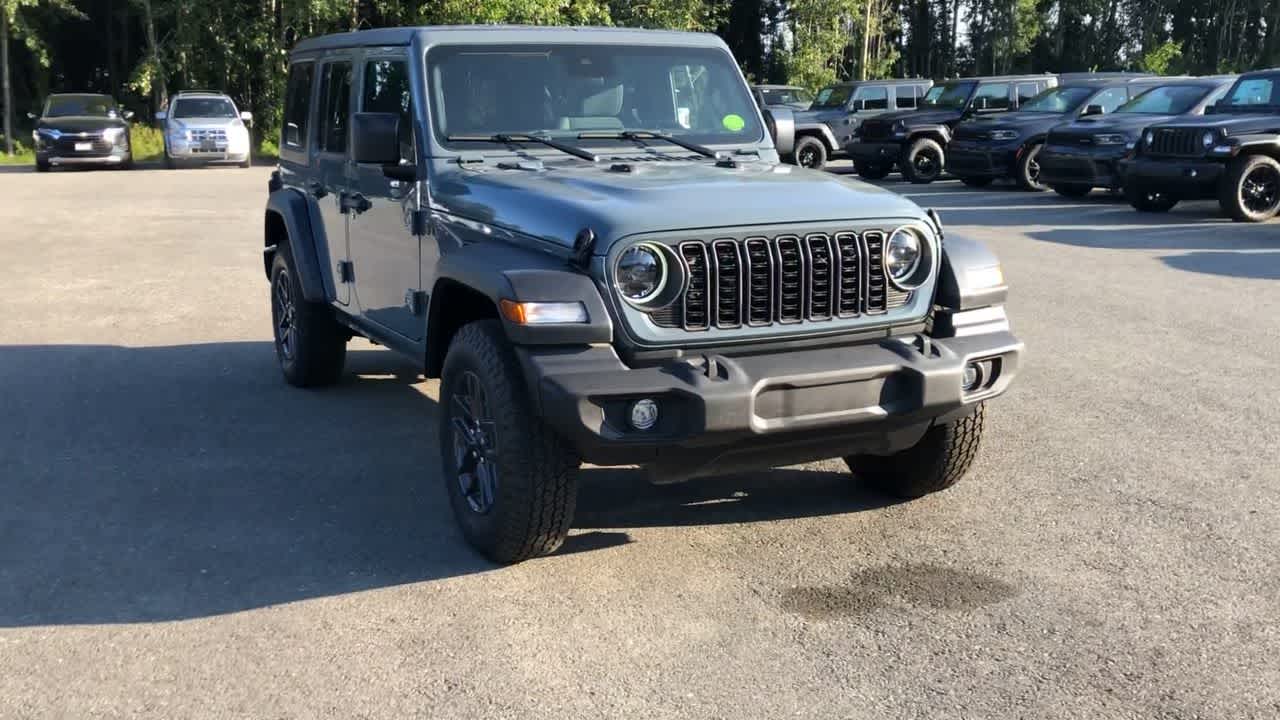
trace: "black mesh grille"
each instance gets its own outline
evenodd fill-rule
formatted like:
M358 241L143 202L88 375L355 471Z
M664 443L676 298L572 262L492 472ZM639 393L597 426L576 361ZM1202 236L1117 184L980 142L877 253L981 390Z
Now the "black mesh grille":
M1203 146L1200 139L1204 132L1193 128L1158 128L1153 131L1153 142L1148 148L1147 153L1153 155L1164 155L1184 157L1191 157L1203 154Z
M891 136L892 124L883 121L872 120L862 122L860 136L863 140L872 141L878 141L887 139Z
M715 282L716 326L721 327L735 327L741 324L742 291L741 268L738 245L735 240L717 240L712 245L715 267Z
M683 298L684 313L684 328L691 330L706 329L708 325L709 309L709 275L707 249L703 243L687 242L680 245L681 255L689 271L689 282Z
M887 310L886 281L883 266L883 247L885 238L884 234L878 231L870 231L863 234L866 251L868 274L868 279L865 297L865 311L870 314L882 313Z
M806 248L808 252L809 278L807 317L812 320L827 319L831 317L833 292L834 266L829 236L816 234L805 237Z
M794 236L783 236L776 240L779 271L779 289L778 294L779 302L778 321L783 322L799 322L803 320L804 284L804 259L799 238Z

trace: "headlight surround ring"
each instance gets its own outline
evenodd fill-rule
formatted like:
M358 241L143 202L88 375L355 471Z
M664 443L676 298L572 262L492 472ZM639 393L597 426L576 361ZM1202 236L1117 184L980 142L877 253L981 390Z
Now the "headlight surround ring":
M901 226L894 230L885 241L882 260L885 276L894 287L904 291L915 290L927 282L933 271L934 260L933 255L934 249L928 237L917 228L910 226Z
M619 297L628 304L645 311L660 310L675 301L683 289L684 281L683 266L673 249L663 244L645 241L637 243L623 250L614 262L613 271L613 286ZM646 283L642 276L648 272L656 272L657 276L649 289L637 292Z

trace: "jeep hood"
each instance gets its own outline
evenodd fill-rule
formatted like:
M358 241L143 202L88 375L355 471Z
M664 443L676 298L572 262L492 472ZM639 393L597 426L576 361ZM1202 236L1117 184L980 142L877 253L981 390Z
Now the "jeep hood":
M904 121L908 128L949 124L954 122L962 116L962 112L958 110L902 110L884 113L868 118L866 122L873 122L891 124L898 120Z
M736 168L719 168L709 161L654 161L630 163L631 173L612 169L609 162L548 162L542 169L501 169L489 164L476 169L463 168L454 161L440 160L431 174L431 202L435 208L470 220L484 222L569 247L579 229L590 227L603 242L598 249L603 253L609 242L637 233L788 223L882 218L919 219L925 216L918 206L895 193L842 176L764 161L744 161Z
M1054 113L1020 112L1015 111L963 122L964 127L980 131L1001 130L1013 130L1023 132L1035 132L1042 129L1047 129L1063 122L1064 117L1071 113Z
M1280 133L1280 114L1274 113L1266 114L1223 113L1211 115L1181 118L1167 123L1161 123L1159 127L1187 127L1223 129L1230 135L1240 135L1258 133Z
M1089 136L1108 133L1121 133L1136 137L1143 129L1154 124L1162 124L1177 117L1176 115L1166 115L1135 113L1116 113L1089 117L1055 127L1052 132L1052 136Z

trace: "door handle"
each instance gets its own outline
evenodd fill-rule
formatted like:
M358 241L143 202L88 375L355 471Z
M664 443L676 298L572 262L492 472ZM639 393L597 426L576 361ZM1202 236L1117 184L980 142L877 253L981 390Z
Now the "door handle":
M306 182L305 186L308 192L313 196L318 199L325 197L328 193L324 186L320 181L312 179Z
M340 208L342 212L353 212L358 215L364 213L372 207L372 203L363 194L358 193L342 193L340 196Z

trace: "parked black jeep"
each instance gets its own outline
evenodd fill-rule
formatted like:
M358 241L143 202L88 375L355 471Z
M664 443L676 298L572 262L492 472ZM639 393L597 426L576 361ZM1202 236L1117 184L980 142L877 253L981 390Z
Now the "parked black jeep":
M1018 110L994 116L965 120L956 126L948 152L946 170L969 186L984 187L999 178L1012 178L1020 188L1033 191L1044 190L1039 157L1049 130L1055 126L1082 116L1097 117L1112 112L1131 99L1160 81L1156 78L1144 76L1132 78L1090 78L1074 80L1049 89L1020 105Z
M1280 68L1241 74L1222 99L1209 108L1205 116L1182 118L1148 127L1137 146L1134 158L1124 164L1126 196L1137 210L1153 212L1165 212L1184 199L1216 198L1224 214L1237 221L1262 222L1280 213Z
M969 470L983 433L986 401L1005 392L1016 374L1021 350L1005 316L1006 287L998 260L979 243L943 233L937 217L894 193L842 177L780 163L790 143L782 115L767 124L726 45L714 35L609 29L497 27L376 29L303 41L290 56L278 174L273 177L264 215L264 268L269 279L276 355L286 381L304 387L339 382L348 340L359 335L402 353L440 384L435 412L424 416L419 442L439 451L439 470L414 469L439 480L466 538L489 557L508 563L555 550L572 526L579 465L640 465L656 483L838 457L858 476L910 498L950 487Z
M932 81L917 79L894 79L890 80L851 81L832 84L820 89L807 110L795 112L795 151L792 156L796 165L821 170L829 160L843 157L845 145L852 140L859 124L867 119L895 111L915 109L932 85Z
M882 179L897 166L907 180L917 183L928 183L940 178L946 166L946 150L952 138L953 129L963 120L976 115L1004 112L1013 109L1048 88L1058 85L1057 77L1049 75L981 77L952 80L932 87L921 101L917 110L886 113L862 122L845 148L854 161L857 172L866 179Z
M1040 183L1049 187L1062 196L1076 198L1085 196L1094 188L1122 190L1121 161L1132 154L1147 125L1173 120L1180 116L1201 117L1207 108L1223 96L1236 77L1214 78L1168 78L1107 115L1087 115L1075 121L1056 126L1050 130L1038 158Z

